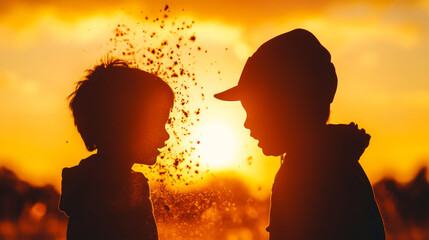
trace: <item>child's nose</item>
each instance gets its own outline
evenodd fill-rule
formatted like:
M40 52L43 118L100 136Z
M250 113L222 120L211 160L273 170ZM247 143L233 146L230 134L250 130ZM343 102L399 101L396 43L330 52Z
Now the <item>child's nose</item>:
M170 138L170 135L168 133L166 128L165 127L163 131L160 132L162 132L162 136L161 137L164 143L166 141Z
M246 117L244 124L244 126L246 129L250 129L248 118Z

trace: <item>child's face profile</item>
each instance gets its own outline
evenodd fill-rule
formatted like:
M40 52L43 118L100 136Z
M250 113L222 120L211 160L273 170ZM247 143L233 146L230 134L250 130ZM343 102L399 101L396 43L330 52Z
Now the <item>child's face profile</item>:
M141 164L152 165L156 163L156 159L160 152L159 149L165 147L165 142L169 139L169 135L166 129L166 125L172 105L171 99L150 93L151 96L140 97L137 99L133 98L129 99L124 99L123 103L115 113L114 121L109 121L106 131L102 138L105 141L100 150L104 152L110 152L119 157L119 164L124 164L132 166L134 163Z
M165 142L169 139L169 135L166 129L166 124L168 120L171 106L161 99L154 99L154 101L136 106L135 114L132 114L129 123L124 125L126 134L123 140L125 144L123 145L126 149L127 155L129 154L130 159L133 163L151 165L156 164L156 159L159 154L159 149L165 147Z
M240 101L247 115L245 120L244 127L250 130L250 136L259 141L258 146L262 149L264 154L268 156L277 156L283 154L289 143L295 141L299 136L298 132L302 126L302 122L300 121L303 110L296 107L299 103L290 100L291 104L285 104L283 100L277 99L267 99L270 97L262 97L258 98L254 97L253 99L247 98L240 99Z

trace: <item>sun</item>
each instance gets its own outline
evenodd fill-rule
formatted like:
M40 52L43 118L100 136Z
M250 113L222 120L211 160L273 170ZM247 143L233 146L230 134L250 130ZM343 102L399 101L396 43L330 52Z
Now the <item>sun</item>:
M234 134L231 130L226 124L218 123L210 123L202 126L198 135L198 144L195 152L199 155L201 164L213 169L223 169L234 165L234 158L236 146L236 139Z

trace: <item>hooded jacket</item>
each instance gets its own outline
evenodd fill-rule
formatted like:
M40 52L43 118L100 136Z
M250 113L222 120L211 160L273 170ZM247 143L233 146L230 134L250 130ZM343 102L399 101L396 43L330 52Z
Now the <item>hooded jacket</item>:
M150 192L147 180L142 173L133 172L123 179L113 176L106 171L104 171L102 162L97 155L93 155L83 160L77 166L63 169L62 176L62 192L59 205L59 209L69 216L69 221L67 229L67 239L72 240L77 239L81 240L92 239L124 239L131 240L135 239L144 240L158 240L157 229L153 213L152 203L150 199Z
M327 239L332 240L339 239L374 240L385 239L383 222L377 205L375 201L371 185L364 171L358 161L369 143L370 137L364 130L359 130L357 126L352 123L348 125L328 125L323 136L308 146L307 150L297 155L286 156L276 176L272 191L270 217L270 223L267 229L270 233L270 240L288 240Z

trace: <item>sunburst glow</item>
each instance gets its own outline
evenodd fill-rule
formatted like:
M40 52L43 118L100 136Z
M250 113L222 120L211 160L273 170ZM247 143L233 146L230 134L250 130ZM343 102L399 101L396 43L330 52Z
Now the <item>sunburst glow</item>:
M231 130L226 124L218 123L210 123L201 127L199 137L198 143L197 153L200 157L200 160L203 166L205 165L211 168L222 169L232 165L234 165L234 158L236 147L236 138L234 134Z

